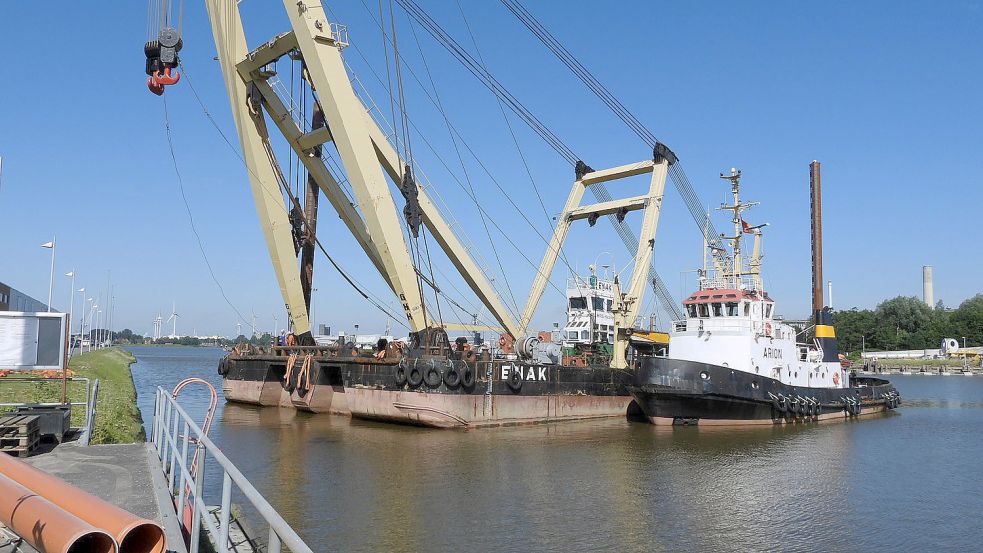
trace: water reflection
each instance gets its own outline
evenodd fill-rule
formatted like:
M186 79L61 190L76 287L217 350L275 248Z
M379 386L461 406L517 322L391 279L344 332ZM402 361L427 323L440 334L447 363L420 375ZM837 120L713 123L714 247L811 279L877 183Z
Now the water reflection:
M468 431L447 431L395 426L281 409L224 404L212 437L316 551L443 551L588 550L619 551L708 550L718 551L899 549L904 550L973 549L983 536L974 518L983 510L983 483L978 471L956 469L975 466L983 451L977 430L983 422L983 378L917 377L893 379L906 400L899 412L858 422L732 429L691 427L670 429L616 420ZM134 368L141 399L150 382L179 378L182 373L139 355L142 367L155 367L150 377Z

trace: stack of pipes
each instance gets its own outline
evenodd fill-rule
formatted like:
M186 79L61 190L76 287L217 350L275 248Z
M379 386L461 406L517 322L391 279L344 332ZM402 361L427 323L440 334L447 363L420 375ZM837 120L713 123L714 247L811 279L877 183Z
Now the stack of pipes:
M0 453L0 521L38 551L44 553L163 553L166 545L163 530L159 525L152 521L138 517L6 454Z

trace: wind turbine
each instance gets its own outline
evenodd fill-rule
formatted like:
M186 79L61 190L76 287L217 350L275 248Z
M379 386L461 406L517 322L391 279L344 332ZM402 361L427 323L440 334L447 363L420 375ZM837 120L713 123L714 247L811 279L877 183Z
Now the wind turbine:
M179 316L176 312L176 304L172 304L172 313L165 323L168 322L172 322L172 333L171 337L177 338L176 329L176 323Z

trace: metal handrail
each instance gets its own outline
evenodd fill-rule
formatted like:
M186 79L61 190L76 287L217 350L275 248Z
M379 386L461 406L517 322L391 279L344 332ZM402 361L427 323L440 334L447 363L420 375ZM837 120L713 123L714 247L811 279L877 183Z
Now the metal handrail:
M200 428L179 404L161 387L157 387L152 432L152 440L169 486L169 492L175 499L178 518L190 538L189 553L198 553L202 523L217 543L220 552L230 552L229 541L232 485L235 484L243 495L263 518L269 527L269 542L267 548L268 553L279 553L283 544L294 553L313 553L309 547ZM217 462L223 472L222 496L218 525L209 517L202 517L208 509L202 497L204 489L205 463L210 458ZM195 474L191 473L188 458L189 446L197 450L199 467ZM192 512L190 527L185 520L184 511L190 505Z

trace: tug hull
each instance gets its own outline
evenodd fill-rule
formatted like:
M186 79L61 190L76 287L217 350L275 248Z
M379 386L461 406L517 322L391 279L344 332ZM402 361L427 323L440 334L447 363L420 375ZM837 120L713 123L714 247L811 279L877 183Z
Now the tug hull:
M894 387L886 380L863 377L852 377L848 388L829 388L792 386L771 378L706 363L657 357L642 359L631 391L638 405L648 420L657 425L689 424L730 426L806 422L857 417L886 411L900 405L900 397Z

